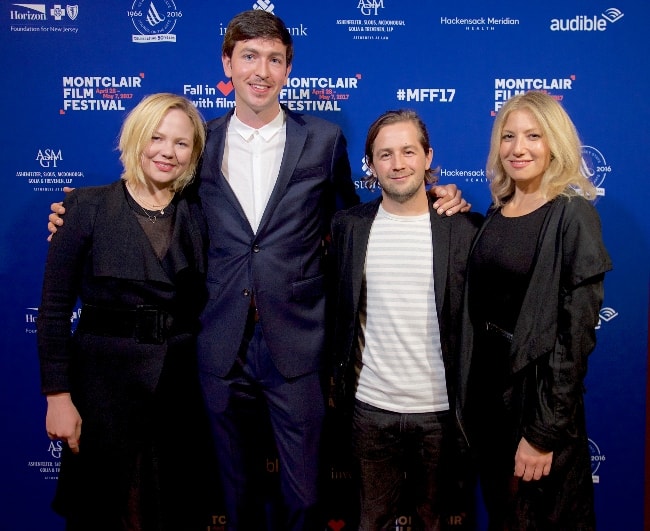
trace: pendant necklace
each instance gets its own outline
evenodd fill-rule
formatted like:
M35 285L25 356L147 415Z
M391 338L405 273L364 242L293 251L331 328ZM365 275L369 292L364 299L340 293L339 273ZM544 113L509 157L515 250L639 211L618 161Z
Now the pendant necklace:
M164 205L151 205L146 202L138 193L136 188L132 188L135 194L136 198L136 202L143 212L147 217L152 224L155 224L158 216L160 215L164 215L166 209L171 203L175 195L175 192L172 192L170 200ZM149 210L154 211L158 210L158 213L152 215L143 207L141 203L148 207L154 207ZM128 184L129 188L132 187Z

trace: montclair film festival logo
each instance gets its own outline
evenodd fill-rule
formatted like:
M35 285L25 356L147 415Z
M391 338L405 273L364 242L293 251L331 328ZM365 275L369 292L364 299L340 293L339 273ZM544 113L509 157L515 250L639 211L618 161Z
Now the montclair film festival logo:
M576 80L575 74L568 77L562 78L495 78L494 83L494 107L491 112L491 116L496 116L501 107L511 98L516 95L523 94L531 90L540 91L550 94L553 91L569 91L573 89L573 85ZM563 100L563 95L553 95L553 97L559 101Z
M290 77L284 87L280 91L278 100L290 110L300 112L306 111L333 112L339 112L343 110L342 106L349 102L354 91L358 89L363 77L360 73L353 76L343 77ZM188 97L198 109L212 108L230 108L235 106L234 100L227 98L233 90L232 80L221 81L214 86L207 84L184 84L182 92L184 96Z
M64 116L67 111L126 111L125 103L134 99L134 92L142 88L145 74L141 72L137 75L125 76L62 76L62 84L63 104L58 113Z

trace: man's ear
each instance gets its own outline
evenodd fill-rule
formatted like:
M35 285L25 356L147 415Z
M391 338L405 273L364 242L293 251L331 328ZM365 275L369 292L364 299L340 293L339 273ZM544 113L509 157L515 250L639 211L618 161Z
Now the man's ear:
M222 55L222 64L225 76L231 79L232 75L231 58L226 55Z

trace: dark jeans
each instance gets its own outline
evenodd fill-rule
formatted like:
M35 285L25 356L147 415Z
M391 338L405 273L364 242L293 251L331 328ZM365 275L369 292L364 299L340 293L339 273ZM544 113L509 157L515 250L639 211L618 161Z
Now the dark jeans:
M395 529L395 522L407 481L417 513L422 522L422 529L429 531L439 531L441 523L441 455L449 433L450 412L404 414L387 411L356 400L352 423L353 450L359 464L361 491L361 510L359 531L371 531Z

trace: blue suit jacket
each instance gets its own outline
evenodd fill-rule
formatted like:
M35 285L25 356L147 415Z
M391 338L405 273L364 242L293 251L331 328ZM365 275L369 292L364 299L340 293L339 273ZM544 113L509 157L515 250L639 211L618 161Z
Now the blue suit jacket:
M276 367L286 379L319 370L325 343L325 301L326 285L324 257L326 239L334 212L359 202L351 177L345 139L339 127L322 119L291 112L286 110L286 143L278 178L256 234L252 230L243 210L221 170L228 124L234 111L208 123L208 137L199 177L199 196L207 222L209 239L207 277L209 299L202 316L202 328L198 340L199 367L202 372L224 377L234 364L243 336L249 305L254 294L264 336Z

